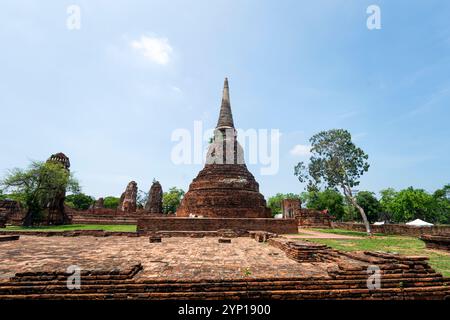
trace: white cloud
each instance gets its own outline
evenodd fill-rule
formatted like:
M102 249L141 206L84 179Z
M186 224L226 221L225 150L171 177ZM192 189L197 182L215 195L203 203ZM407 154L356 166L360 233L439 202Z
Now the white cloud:
M165 65L169 63L173 50L167 38L150 37L146 36L141 36L139 40L131 41L130 46L135 50L142 54L145 58L153 62L161 65Z
M175 92L181 94L182 92L182 91L179 87L175 86L171 86L171 89Z
M290 154L296 156L308 156L312 153L310 151L311 147L312 146L306 145L297 144L290 150Z

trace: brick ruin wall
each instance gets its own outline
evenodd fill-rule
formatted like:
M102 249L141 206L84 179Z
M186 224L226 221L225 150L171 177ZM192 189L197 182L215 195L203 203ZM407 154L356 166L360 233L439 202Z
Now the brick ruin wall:
M300 199L283 199L281 203L282 214L283 218L295 218L297 221L299 227L309 227L326 228L330 228L332 219L327 210L322 211L313 209L303 208L301 206L302 204Z
M117 225L117 224L124 225L136 225L138 220L143 217L175 217L174 213L169 215L161 213L151 213L145 210L139 209L135 212L128 212L117 209L99 208L92 208L87 210L81 211L73 209L65 205L65 211L71 221L71 224L94 224ZM6 211L6 224L17 226L21 226L25 215L25 211L21 209L17 210L12 210L8 209L8 211L4 210L0 212Z
M329 214L322 211L311 209L299 209L295 211L295 218L297 221L299 227L310 227L327 228L331 228L331 218Z
M391 234L418 237L424 234L439 235L450 234L450 225L441 225L424 227L420 227L410 226L402 224L385 224L383 225L371 225L372 232L376 233ZM336 228L354 231L360 231L365 232L365 228L363 224L356 223L336 222L332 222L331 224L333 228Z
M72 224L106 224L110 225L113 224L136 225L138 220L143 217L174 217L174 215L169 215L161 213L151 213L147 211L143 210L138 210L135 212L130 212L122 211L118 209L96 208L91 209L84 211L79 211L68 208L68 215L72 218Z
M450 253L450 234L446 236L438 235L433 235L425 234L420 237L421 240L425 242L426 247L430 249L435 249L449 251Z
M92 230L85 230L58 231L4 231L0 230L0 243L2 240L7 241L9 237L29 236L52 237L79 237L83 236L102 237L118 236L121 237L143 237L147 236L163 238L178 237L200 238L209 237L223 237L230 238L251 236L252 231L240 230L235 231L227 229L221 229L213 231L142 231L138 232L128 231L124 231L120 232L116 231ZM257 231L264 234L264 231Z
M24 218L25 214L19 203L17 201L7 200L1 200L0 203L0 227L5 227L6 224L12 224L12 221L18 220L20 221Z
M239 231L241 230L250 231L264 231L281 234L293 234L298 233L297 223L295 219L252 218L190 218L178 217L176 218L145 218L139 219L137 228L138 232L149 231L155 232L156 231L214 231L228 229Z

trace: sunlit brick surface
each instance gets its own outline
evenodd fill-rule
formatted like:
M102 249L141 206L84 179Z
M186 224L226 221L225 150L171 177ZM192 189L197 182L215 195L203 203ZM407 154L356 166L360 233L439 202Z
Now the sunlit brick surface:
M231 244L219 244L217 238L163 238L161 243L149 243L149 237L92 237L88 236L76 237L50 237L21 236L20 241L6 242L0 244L1 255L0 274L1 279L11 278L16 272L65 271L69 265L77 265L86 270L96 270L125 269L134 264L141 263L144 268L143 272L139 273L138 278L192 279L218 279L246 277L256 278L277 277L309 277L314 276L327 277L326 269L329 264L325 263L298 263L290 259L280 250L267 244L257 242L249 238L233 238Z

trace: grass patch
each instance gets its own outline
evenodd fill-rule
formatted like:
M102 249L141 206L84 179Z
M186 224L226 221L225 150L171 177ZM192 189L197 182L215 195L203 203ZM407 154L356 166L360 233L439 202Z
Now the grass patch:
M321 232L326 233L336 234L341 235L355 236L362 237L366 237L368 236L366 232L355 231L342 229L327 229L315 228L313 229L308 229L308 230ZM374 233L373 235L378 236L382 236L383 234L378 233Z
M376 251L393 252L405 255L417 255L430 257L429 263L436 271L442 273L445 277L450 277L450 254L434 250L430 250L426 248L424 242L417 238L411 237L390 235L388 236L376 237L360 239L308 239L308 241L324 244L343 251Z
M46 226L27 227L17 226L8 226L0 230L28 232L29 231L58 231L56 232L79 230L99 230L117 232L136 232L136 225L94 225L76 224L71 225Z

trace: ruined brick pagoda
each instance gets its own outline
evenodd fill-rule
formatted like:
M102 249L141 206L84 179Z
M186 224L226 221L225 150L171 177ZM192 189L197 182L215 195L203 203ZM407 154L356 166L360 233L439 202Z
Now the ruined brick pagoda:
M218 122L214 132L214 137L209 147L205 166L191 184L176 213L178 217L208 217L239 218L271 218L270 209L266 207L266 202L263 195L259 191L259 186L254 177L248 170L244 161L243 150L237 140L237 133L234 126L230 102L228 80L225 78L222 100Z
M163 211L163 206L162 208L163 200L163 192L162 187L159 181L154 180L148 194L148 199L145 205L144 209L149 212L152 213L162 213Z
M120 198L120 202L118 208L120 211L129 212L136 212L137 206L137 197L138 189L137 184L134 180L128 183L128 184L125 191L122 194Z

